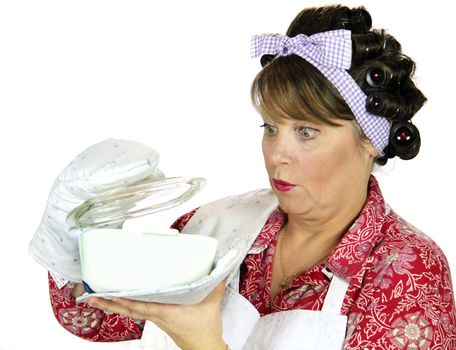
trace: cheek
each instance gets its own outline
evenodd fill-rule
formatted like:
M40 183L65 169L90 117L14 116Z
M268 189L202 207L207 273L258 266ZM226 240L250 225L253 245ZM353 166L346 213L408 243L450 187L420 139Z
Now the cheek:
M301 149L296 158L297 160L297 169L301 174L309 176L313 176L318 177L323 175L327 175L326 173L331 170L334 158L335 158L333 154L334 152L331 148L327 147L320 147L315 149L310 150L306 149Z
M311 152L302 152L298 158L298 171L301 178L308 182L312 182L323 186L324 184L329 185L329 183L336 182L346 173L352 171L353 166L352 162L354 155L355 149L349 146L343 145L329 145L326 147L321 147Z

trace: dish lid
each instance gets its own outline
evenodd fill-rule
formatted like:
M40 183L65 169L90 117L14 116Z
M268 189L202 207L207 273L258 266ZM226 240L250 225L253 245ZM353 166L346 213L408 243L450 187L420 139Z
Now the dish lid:
M204 187L206 180L200 177L170 177L172 178L147 179L139 183L125 186L104 192L97 196L84 202L72 210L68 215L66 219L69 225L81 228L91 228L102 227L147 215L172 208L184 203L191 198Z

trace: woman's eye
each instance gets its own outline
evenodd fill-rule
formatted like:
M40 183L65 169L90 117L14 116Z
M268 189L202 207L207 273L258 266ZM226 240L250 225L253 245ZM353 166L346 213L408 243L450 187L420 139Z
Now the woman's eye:
M278 128L270 124L264 123L264 124L260 126L264 128L264 130L265 134L269 135L273 135L277 134L278 130Z
M314 138L317 135L318 131L318 130L313 128L307 127L301 127L297 129L297 133L299 134L306 139L310 139Z

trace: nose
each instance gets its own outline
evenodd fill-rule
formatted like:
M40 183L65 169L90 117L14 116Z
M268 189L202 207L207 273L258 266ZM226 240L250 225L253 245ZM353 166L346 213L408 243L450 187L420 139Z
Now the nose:
M292 141L287 135L281 134L283 135L276 135L272 140L266 139L263 140L263 151L266 161L275 166L284 165L290 164L292 159Z

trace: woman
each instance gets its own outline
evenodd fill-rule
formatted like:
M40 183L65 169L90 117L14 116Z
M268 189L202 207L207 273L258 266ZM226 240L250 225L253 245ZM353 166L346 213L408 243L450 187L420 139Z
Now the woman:
M269 213L259 233L253 232L255 239L240 268L239 295L250 302L268 322L258 328L247 348L307 349L309 339L329 324L334 328L317 339L320 347L335 333L343 338L324 348L367 349L456 349L456 313L449 269L443 253L433 241L402 219L384 202L377 181L371 174L374 163L382 165L390 158L411 159L418 154L420 143L419 132L409 121L426 100L411 79L414 69L413 61L401 53L400 43L382 31L371 30L371 17L364 8L350 9L340 6L304 9L290 25L286 36L268 35L254 37L252 48L253 56L260 56L263 68L252 84L252 99L264 121L263 154L272 189L280 205ZM80 285L57 286L58 279L50 277L51 299L56 316L62 325L79 336L96 341L114 341L141 338L143 319L151 320L162 329L183 349L226 349L230 343L223 335L225 323L220 309L225 290L222 283L201 304L184 306L155 304L115 298L111 301L91 298L87 304L77 305L73 299L84 291ZM205 213L211 213L210 204L181 217L173 226L184 231ZM244 200L245 208L253 213L252 220L264 212L255 211L255 201ZM217 218L223 219L225 212L219 212Z

